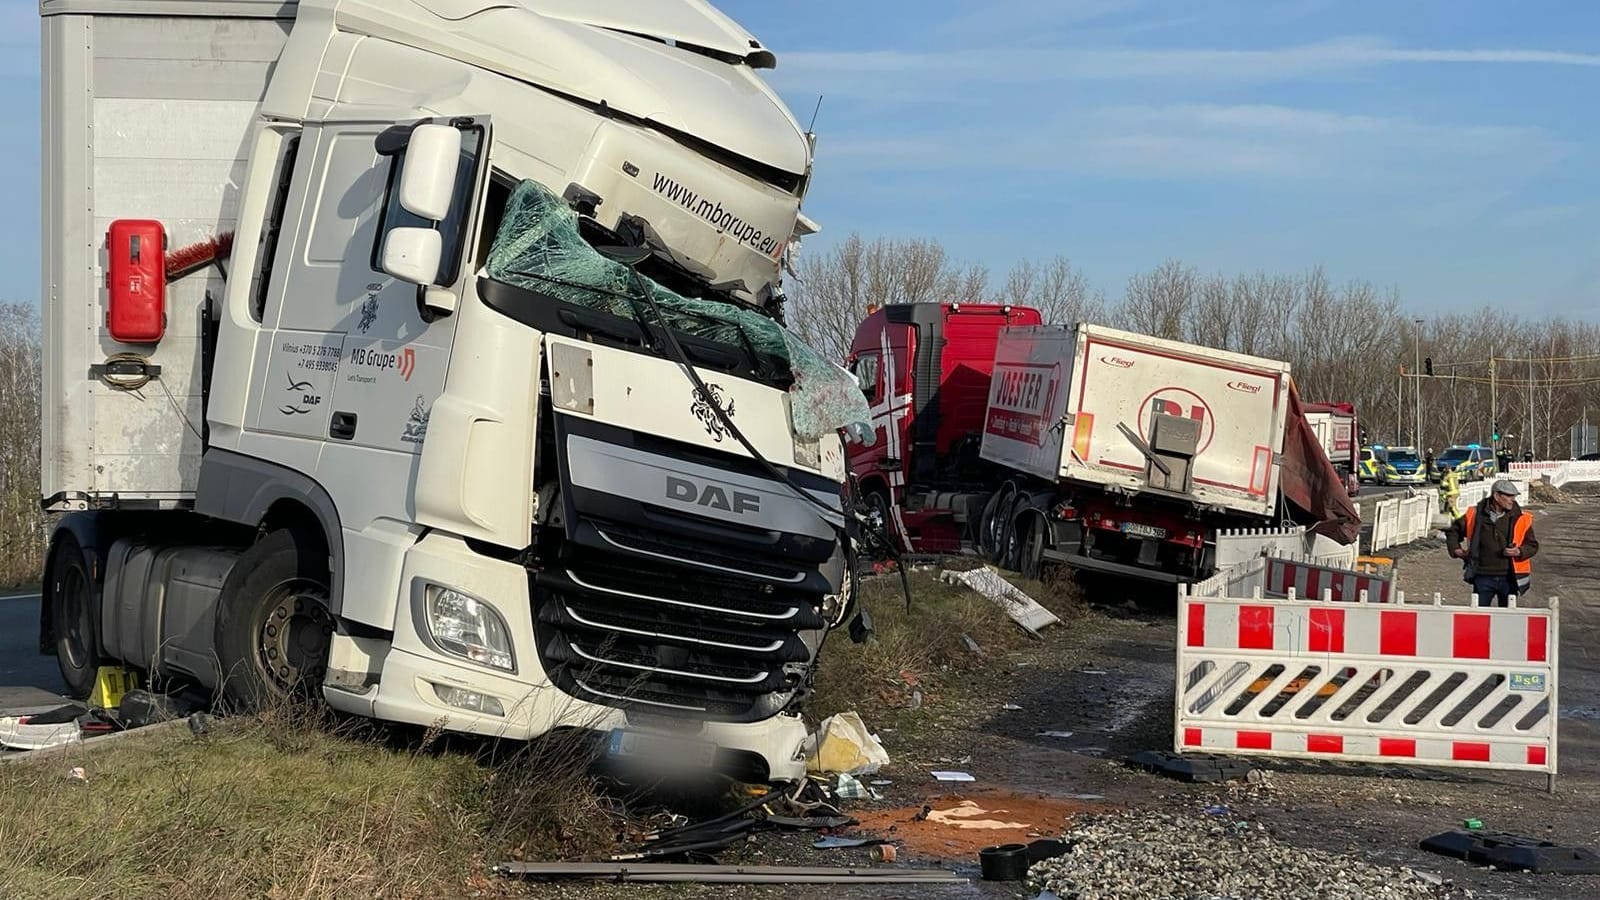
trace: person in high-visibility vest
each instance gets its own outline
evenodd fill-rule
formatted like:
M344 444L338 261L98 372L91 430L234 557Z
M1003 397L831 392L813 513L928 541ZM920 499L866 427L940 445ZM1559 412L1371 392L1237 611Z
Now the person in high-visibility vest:
M1453 557L1464 560L1463 580L1473 585L1474 593L1481 605L1507 606L1509 596L1526 597L1531 585L1532 559L1538 551L1538 542L1534 532L1532 515L1521 508L1517 501L1519 490L1513 482L1502 479L1493 484L1490 496L1454 521L1445 533L1448 550Z
M1447 468L1441 478L1440 485L1441 511L1449 514L1453 520L1460 517L1456 504L1460 493L1459 476L1455 469Z

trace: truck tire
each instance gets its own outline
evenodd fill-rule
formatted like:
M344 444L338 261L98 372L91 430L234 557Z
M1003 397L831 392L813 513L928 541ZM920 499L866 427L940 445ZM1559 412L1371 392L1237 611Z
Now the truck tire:
M47 589L51 609L55 651L59 669L70 696L80 699L88 697L93 689L100 661L98 650L99 606L96 587L90 574L90 564L75 536L65 533L53 552Z
M998 556L998 530L996 526L1000 509L1002 491L996 491L990 495L983 509L978 525L978 546L982 557L992 563Z
M244 552L227 577L221 592L215 626L215 640L220 666L220 695L233 708L250 713L287 700L320 698L320 684L325 673L334 620L327 607L329 593L325 554L320 556L288 529L272 532Z
M1022 534L1020 545L1020 571L1024 578L1038 580L1042 579L1044 567L1044 552L1050 528L1047 522L1039 515L1029 514L1024 519L1020 526Z

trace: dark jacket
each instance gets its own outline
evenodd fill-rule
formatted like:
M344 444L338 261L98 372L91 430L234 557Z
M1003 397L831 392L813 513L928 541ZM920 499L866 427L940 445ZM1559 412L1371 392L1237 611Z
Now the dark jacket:
M1512 560L1502 553L1510 544L1514 524L1524 512L1518 503L1496 521L1491 522L1490 513L1494 502L1492 496L1480 502L1476 508L1477 523L1472 544L1468 549L1470 562L1478 576L1512 575ZM1445 532L1447 547L1452 554L1461 547L1466 533L1465 515L1456 519ZM1531 523L1521 545L1521 559L1531 559L1538 551L1538 541Z

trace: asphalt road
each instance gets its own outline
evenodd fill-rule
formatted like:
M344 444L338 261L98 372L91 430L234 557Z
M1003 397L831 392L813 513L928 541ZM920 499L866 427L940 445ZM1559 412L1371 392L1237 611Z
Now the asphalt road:
M0 715L56 705L64 688L54 658L37 653L39 598L36 594L0 594Z

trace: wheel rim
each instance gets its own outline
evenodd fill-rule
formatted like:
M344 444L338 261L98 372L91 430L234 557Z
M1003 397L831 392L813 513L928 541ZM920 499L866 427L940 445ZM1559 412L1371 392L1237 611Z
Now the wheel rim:
M315 582L296 580L281 583L269 591L263 618L257 630L257 658L263 672L278 691L285 694L319 684L325 672L327 656L333 630L333 620L327 609L327 590Z
M85 636L93 633L90 622L87 583L84 573L76 566L67 566L60 589L63 597L65 620L64 640L60 649L64 651L69 665L75 669L83 668L89 664L89 655Z

